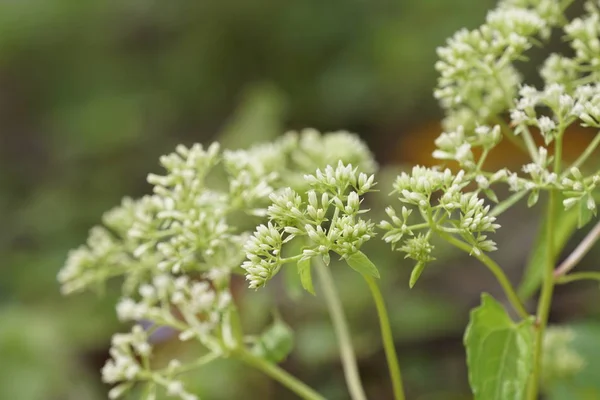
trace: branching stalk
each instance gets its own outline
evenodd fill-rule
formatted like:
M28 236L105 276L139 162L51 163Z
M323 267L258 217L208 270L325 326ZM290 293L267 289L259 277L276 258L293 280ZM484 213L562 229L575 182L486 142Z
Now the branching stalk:
M404 400L405 398L401 374L400 368L396 352L391 328L383 296L376 281L371 276L363 275L364 278L368 285L377 309L382 337L384 348L386 355L390 376L392 381L395 400Z
M564 284L582 280L591 280L600 281L600 272L596 271L587 271L585 272L578 272L562 276L556 279L556 284Z
M565 170L566 174L572 167L579 168L583 164L600 144L600 131L595 137L589 144L583 152L570 167Z
M554 278L557 279L565 275L574 268L589 251L600 238L600 220L598 222L575 249L554 271Z
M521 302L514 288L500 266L488 256L483 253L476 254L472 255L485 265L494 275L503 289L508 299L512 306L521 318L525 319L530 316ZM454 246L470 254L472 253L472 248L466 243L450 235L440 232L438 232L442 238Z
M524 197L529 191L520 191L515 193L506 199L499 203L491 210L489 215L496 217L511 207Z
M240 360L253 367L256 368L277 381L295 393L303 399L308 400L324 400L326 399L308 386L275 364L269 362L253 354L246 349L238 349L233 355Z

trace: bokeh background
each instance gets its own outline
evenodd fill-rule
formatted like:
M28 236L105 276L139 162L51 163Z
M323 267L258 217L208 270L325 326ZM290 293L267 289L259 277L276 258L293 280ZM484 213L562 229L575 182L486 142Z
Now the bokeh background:
M103 212L119 202L122 196L140 196L150 191L144 176L158 169L157 158L181 143L220 141L235 148L274 138L287 130L312 126L323 131L345 129L359 133L373 150L384 169L379 179L384 189L403 165L430 164L431 141L439 134L441 114L431 94L435 83L435 48L458 28L479 26L493 0L335 0L173 1L137 0L3 0L0 9L0 400L90 400L106 398L107 389L100 381L99 370L106 358L111 334L125 328L116 319L113 308L119 292L110 287L102 298L88 293L62 299L56 277L69 249L80 245ZM438 263L428 269L415 289L408 291L410 264L381 247L378 263L385 272L384 288L410 399L427 400L470 399L461 338L470 308L478 304L481 289L503 298L492 277L472 260L445 249ZM281 282L266 291L242 295L248 325L257 329L266 324L275 306L295 332L296 350L283 365L333 399L347 399L335 339L320 300L287 292ZM589 362L582 376L551 389L550 399L600 399L600 317L598 285L580 284L558 290L551 321L578 327L576 344ZM374 400L392 398L372 304L363 283L349 271L334 271L351 324L367 391ZM206 399L289 399L293 396L254 371L227 360L193 374L189 380ZM495 257L518 282L539 225L536 213L519 206L500 221L504 227L496 236L504 252ZM195 351L168 339L157 346L158 357L167 358ZM508 162L519 162L510 148L499 157ZM371 202L385 202L386 190ZM598 252L585 259L591 267Z

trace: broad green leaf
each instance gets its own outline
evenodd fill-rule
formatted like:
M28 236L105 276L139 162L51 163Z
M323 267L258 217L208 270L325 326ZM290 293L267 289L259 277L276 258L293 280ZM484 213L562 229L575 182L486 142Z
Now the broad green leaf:
M278 363L284 360L292 350L294 345L294 339L292 330L281 318L276 317L272 324L263 332L255 343L251 350L254 354L271 362Z
M532 326L533 320L524 321L518 324L512 321L501 304L487 294L482 294L482 304L471 312L470 321L465 333L464 341L467 354L467 361L469 372L469 380L475 400L520 400L525 399L526 388L533 364L533 358L534 340Z
M347 264L352 268L360 273L378 278L380 277L378 269L364 253L359 251L346 258Z
M311 259L309 258L307 259L302 259L297 262L297 266L298 272L300 276L300 280L304 289L315 296L314 286L313 285L311 271Z
M415 265L411 273L409 284L409 288L413 288L416 282L425 268L425 263L419 262L419 263Z
M523 278L518 289L519 296L524 299L531 297L540 286L543 278L543 272L547 262L547 243L546 239L548 234L547 223L547 218L542 218L535 243L526 266ZM557 201L555 210L554 223L555 227L554 234L554 258L558 257L569 239L577 228L579 213L576 207L565 211L561 201Z

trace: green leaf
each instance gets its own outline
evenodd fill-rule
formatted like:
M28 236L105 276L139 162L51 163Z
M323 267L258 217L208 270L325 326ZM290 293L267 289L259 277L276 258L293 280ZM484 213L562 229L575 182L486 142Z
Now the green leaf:
M409 284L409 287L412 289L420 276L425 267L425 263L421 263L416 264L413 269L411 273Z
M489 189L484 189L483 191L486 196L495 203L498 203L499 201L497 196L493 190Z
M372 276L376 278L380 278L379 272L377 268L365 254L359 251L346 258L346 261L348 265L359 273Z
M325 253L324 255L323 253L322 259L325 265L328 266L329 266L330 262L330 257L329 253Z
M578 223L577 228L581 228L589 222L592 219L594 212L587 207L587 196L584 196L578 204Z
M547 262L547 237L548 233L547 224L547 218L542 218L541 222L534 245L525 269L524 275L518 290L519 295L522 299L526 299L532 296L540 286L543 279L543 272ZM555 238L553 258L556 258L561 252L569 239L577 228L579 214L577 208L573 208L565 211L561 201L556 202L555 214L554 218L555 222L554 240Z
M307 259L301 259L297 262L297 266L298 272L300 276L300 280L304 289L315 296L314 286L313 285L311 271L311 259L309 258Z
M539 198L539 191L537 190L533 190L530 194L528 198L527 204L530 208L534 206L537 202Z
M283 279L283 283L285 288L285 294L291 299L295 301L299 300L303 296L304 292L302 285L298 277L298 272L292 268L282 268Z
M260 336L254 344L251 350L255 355L274 363L278 363L284 360L290 353L294 346L294 339L293 332L289 326L279 317L276 317L273 322Z
M524 321L518 324L512 321L500 303L487 294L482 294L482 305L472 310L469 324L466 330L464 340L466 348L469 373L469 380L475 400L520 400L525 399L526 388L533 364L534 337L532 328L533 320Z

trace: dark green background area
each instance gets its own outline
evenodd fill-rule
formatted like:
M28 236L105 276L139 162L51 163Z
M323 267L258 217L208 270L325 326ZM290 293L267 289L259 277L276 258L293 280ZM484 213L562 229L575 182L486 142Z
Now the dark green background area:
M147 194L146 173L159 171L157 159L178 144L219 140L234 148L273 138L287 130L309 126L325 130L347 129L360 133L388 169L378 179L387 189L400 160L395 150L400 136L423 123L441 118L431 93L435 85L435 48L458 28L479 26L493 1L452 0L388 1L342 0L234 0L212 1L182 0L25 0L0 3L0 399L31 400L100 399L107 397L98 372L106 357L111 334L127 328L117 323L113 307L119 293L109 285L103 298L90 294L61 298L56 277L69 249L84 242L89 228L100 221L101 214L125 197ZM482 288L497 294L494 283L483 269L451 252L446 257L455 266L434 265L410 293L406 285L411 266L382 245L373 245L374 257L385 273L384 289L411 400L469 399L461 338L470 307L476 305ZM275 304L296 332L296 350L284 365L333 399L346 399L336 343L319 299L281 295L281 281L270 291L247 294L244 308L248 325L256 331L266 324ZM353 330L367 390L373 399L391 398L384 358L366 288L350 271L338 269L336 277ZM279 399L288 394L258 373L224 360L189 378L205 399ZM192 358L195 349L168 342L157 347L157 357L165 359L182 354ZM598 304L595 288L573 294L560 290L557 298L581 304ZM527 249L505 235L505 243L524 256L516 261L511 274L518 279ZM573 308L559 309L556 320L571 319ZM574 317L597 315L598 307L588 306ZM586 348L598 327L584 327ZM371 201L383 206L387 190ZM535 230L535 217L525 221Z

